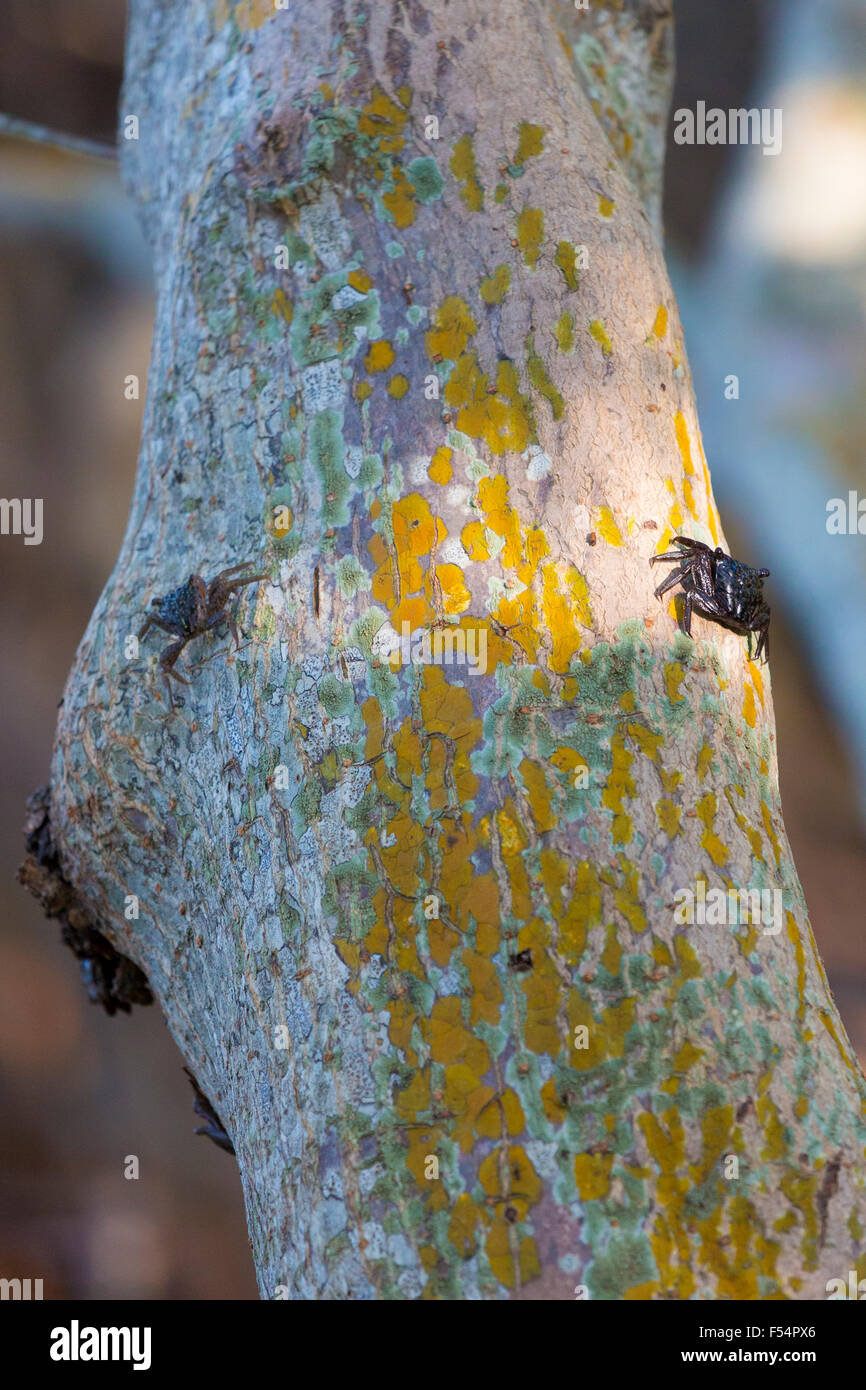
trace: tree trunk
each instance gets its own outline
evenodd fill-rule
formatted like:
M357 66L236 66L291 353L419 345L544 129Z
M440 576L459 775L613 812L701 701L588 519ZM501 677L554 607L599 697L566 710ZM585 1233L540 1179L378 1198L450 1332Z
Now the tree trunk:
M52 768L51 828L64 874L94 926L143 969L174 1035L236 1147L261 1293L267 1298L571 1298L577 1285L592 1298L824 1297L826 1281L856 1268L864 1225L862 1077L829 992L781 821L769 674L748 659L745 640L697 618L690 641L654 593L650 561L679 531L725 546L700 440L681 330L660 251L657 210L671 34L664 4L434 3L274 5L273 0L132 0L123 117L138 116L140 138L123 141L123 165L153 246L158 296L143 445L127 537L69 674ZM149 599L248 559L269 578L238 591L239 651L218 626L183 649L172 709L157 658L172 637L152 629L134 649ZM726 890L774 890L781 915L743 922ZM713 924L713 889L724 889L725 923ZM691 891L697 920L681 921Z

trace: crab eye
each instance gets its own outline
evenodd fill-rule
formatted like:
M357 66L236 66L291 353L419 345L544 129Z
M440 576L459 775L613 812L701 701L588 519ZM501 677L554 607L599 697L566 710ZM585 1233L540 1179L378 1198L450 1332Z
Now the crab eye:
M770 571L766 569L762 569L758 571L758 572L761 577L770 577Z

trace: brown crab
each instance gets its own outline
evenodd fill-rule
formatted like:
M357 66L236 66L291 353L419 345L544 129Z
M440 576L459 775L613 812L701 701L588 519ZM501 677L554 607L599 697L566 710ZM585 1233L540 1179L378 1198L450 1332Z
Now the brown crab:
M170 703L174 708L169 676L183 684L191 683L173 668L186 643L220 624L226 624L239 647L239 636L237 626L232 615L226 611L226 605L231 596L243 586L268 578L264 573L238 577L255 562L247 561L221 571L207 583L200 574L193 573L183 585L162 597L155 597L150 601L154 612L149 613L138 634L139 640L143 639L150 627L154 625L177 639L164 649L159 659L169 693Z

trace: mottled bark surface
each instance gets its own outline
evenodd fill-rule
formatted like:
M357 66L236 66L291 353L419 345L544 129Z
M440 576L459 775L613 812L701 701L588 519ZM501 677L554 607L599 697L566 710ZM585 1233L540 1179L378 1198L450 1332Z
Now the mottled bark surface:
M579 1283L595 1298L819 1297L863 1257L863 1083L822 972L781 822L768 672L748 662L745 641L697 619L692 642L654 596L649 560L680 530L722 545L675 306L644 199L659 182L651 140L640 157L601 128L582 80L579 18L539 4L316 4L281 12L268 0L133 0L123 112L141 121L122 158L154 249L159 297L143 444L127 537L69 676L53 764L52 827L64 871L101 931L143 968L182 1051L233 1139L263 1297L569 1297ZM186 648L172 712L157 663L162 633L126 655L150 597L247 558L270 576L240 596L241 650L213 633ZM781 890L783 924L678 925L675 895L698 886ZM391 669L384 633L455 628L487 647L487 673L433 662ZM654 23L633 25L628 43L661 42ZM595 80L622 89L599 57Z

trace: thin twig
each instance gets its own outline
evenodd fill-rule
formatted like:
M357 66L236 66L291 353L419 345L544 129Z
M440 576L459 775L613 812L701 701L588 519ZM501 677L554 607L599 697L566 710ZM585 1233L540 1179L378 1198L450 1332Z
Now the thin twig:
M9 137L54 148L64 152L113 162L117 162L118 152L115 146L52 130L46 127L15 117L0 113L0 138Z

